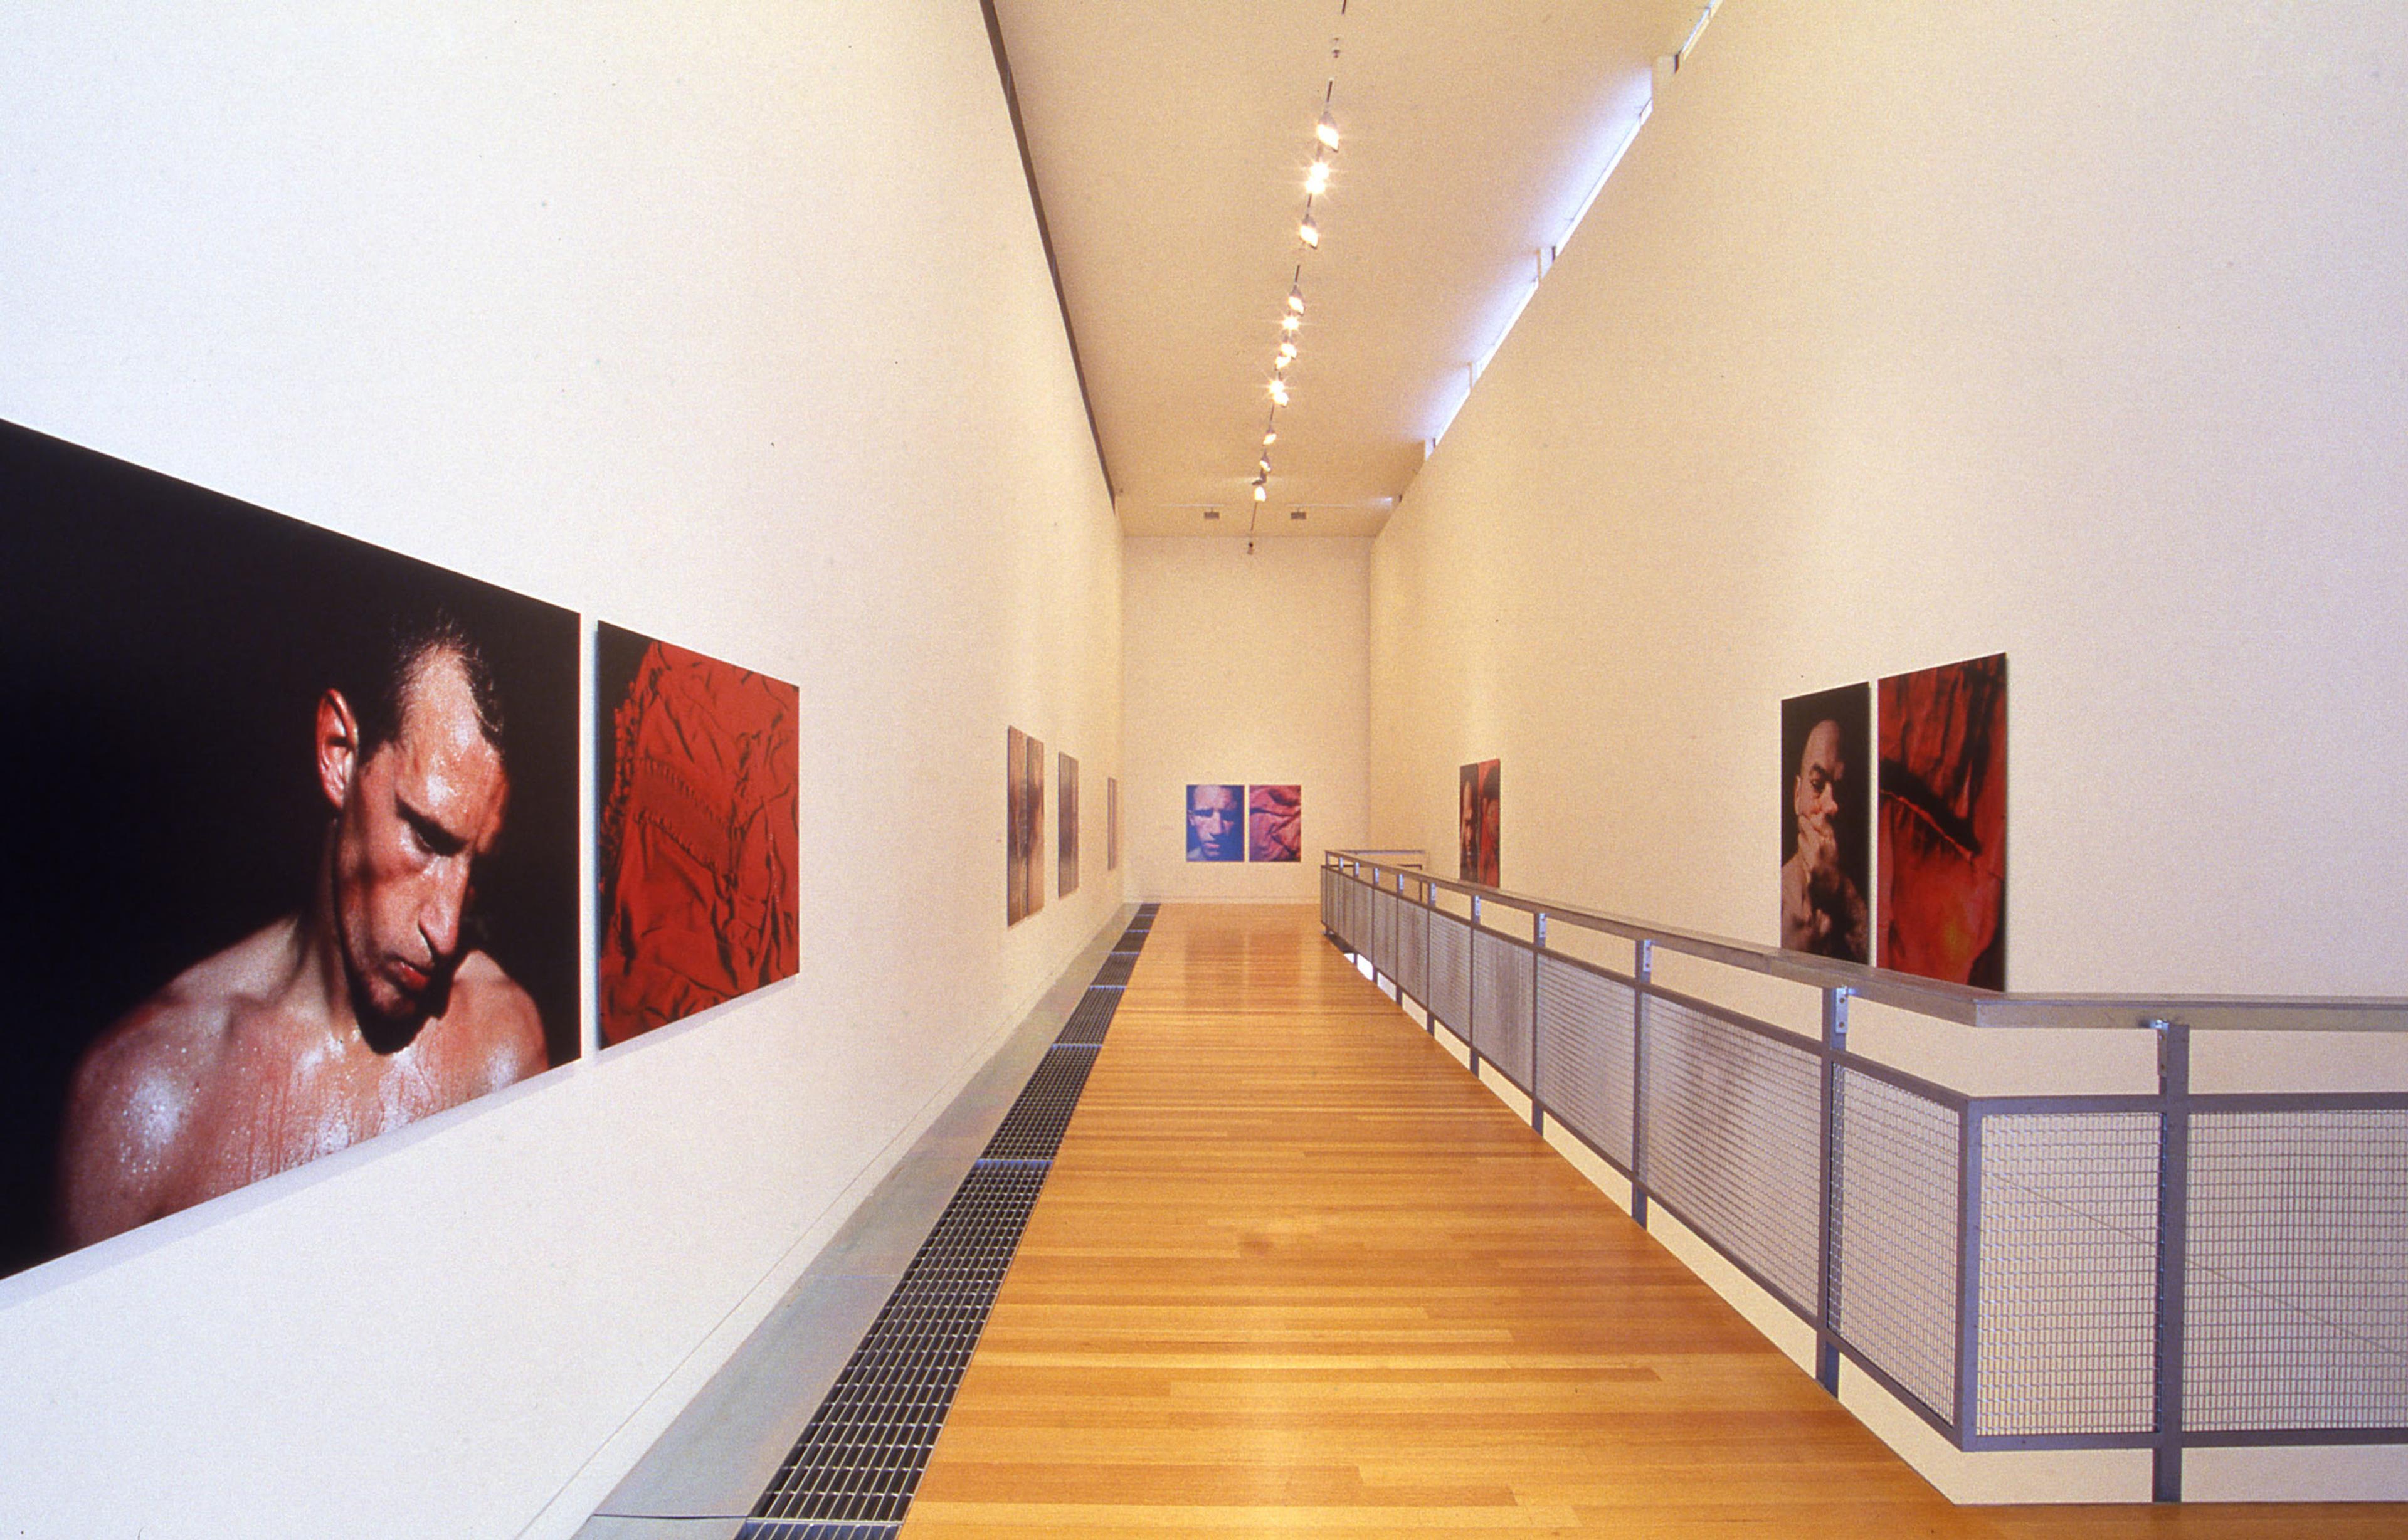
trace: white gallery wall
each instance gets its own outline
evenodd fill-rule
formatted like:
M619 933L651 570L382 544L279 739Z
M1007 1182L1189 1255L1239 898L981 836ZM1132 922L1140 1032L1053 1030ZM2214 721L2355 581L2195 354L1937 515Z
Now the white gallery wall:
M1729 0L1678 75L1659 70L1656 111L1375 545L1371 572L1371 839L1454 859L1458 764L1501 758L1503 885L1672 925L1776 943L1783 697L2002 650L2010 658L2008 985L2017 990L2408 994L2408 11L2388 5L1915 3L1838 7ZM2320 1466L2223 1450L2191 1456L2192 1495L2408 1494L2398 1449L2335 1451ZM2399 1043L2344 1068L2328 1044L2299 1051L2299 1085L2402 1083ZM2202 1046L2202 1076L2285 1068L2290 1048ZM2133 1495L2131 1459L2081 1472L2093 1495ZM2097 1069L2127 1089L2150 1075L2145 1045ZM2090 1049L2051 1044L2053 1073Z
M1121 748L1120 551L980 7L968 0L606 8L427 2L341 17L291 4L35 4L0 20L0 418L799 683L803 702L801 977L532 1082L0 1283L0 1532L32 1534L542 1535L572 1533L929 1116L1120 904L1103 862L1101 788ZM1005 929L1006 726L1081 758L1088 793L1080 892Z
M1371 542L1359 538L1282 537L1247 541L1240 538L1134 537L1125 541L1124 859L1129 894L1140 900L1316 902L1322 851L1359 847L1364 832L1368 706L1368 577ZM1210 783L1298 784L1303 797L1302 851L1297 863L1189 863L1185 858L1185 787Z

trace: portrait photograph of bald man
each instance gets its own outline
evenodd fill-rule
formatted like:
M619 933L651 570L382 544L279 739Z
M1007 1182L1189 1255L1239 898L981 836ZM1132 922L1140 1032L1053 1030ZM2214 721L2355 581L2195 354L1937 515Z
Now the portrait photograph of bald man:
M0 1273L12 1272L197 1205L523 1079L578 1054L578 618L572 613L11 425L0 424L0 705L16 740L0 762L0 797L12 813L0 892Z

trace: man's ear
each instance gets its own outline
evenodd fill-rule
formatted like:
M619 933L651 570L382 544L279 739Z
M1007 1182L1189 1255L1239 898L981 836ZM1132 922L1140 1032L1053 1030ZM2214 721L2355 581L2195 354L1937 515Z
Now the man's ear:
M348 702L340 692L330 688L322 694L317 708L315 729L315 763L322 792L334 809L339 812L347 804L359 760L357 720Z

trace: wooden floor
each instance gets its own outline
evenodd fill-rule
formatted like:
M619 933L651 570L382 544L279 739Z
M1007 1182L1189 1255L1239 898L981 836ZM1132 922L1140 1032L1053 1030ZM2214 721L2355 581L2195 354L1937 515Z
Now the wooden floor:
M1804 1536L2398 1536L2408 1531L2401 1507L1954 1508L1463 1071L1326 944L1310 907L1167 906L1161 911L912 1505L907 1536L1290 1534L1339 1537L1488 1533Z

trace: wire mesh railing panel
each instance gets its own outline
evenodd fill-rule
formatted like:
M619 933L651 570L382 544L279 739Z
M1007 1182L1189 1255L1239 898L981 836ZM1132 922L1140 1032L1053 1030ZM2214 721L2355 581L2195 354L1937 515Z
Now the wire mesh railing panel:
M2408 1428L2408 1108L2379 1109L2193 1112L2188 1178L2185 1425L2198 1431Z
M1627 1170L1631 1163L1635 995L1630 987L1543 954L1538 963L1537 1092L1550 1114Z
M1470 994L1470 928L1467 921L1441 911L1434 911L1430 917L1427 1007L1439 1020L1467 1039L1470 1031L1469 1017Z
M1399 901L1391 891L1375 891L1373 901L1373 955L1376 967L1382 975L1392 980L1398 976L1397 934Z
M1957 1110L1880 1078L1841 1066L1835 1089L1832 1178L1836 1189L1830 1258L1832 1326L1852 1347L1945 1421L1956 1418L1962 1127Z
M1418 1002L1426 1002L1427 986L1426 960L1427 925L1425 909L1410 901L1400 901L1398 944L1398 972L1394 976L1403 992Z
M2154 1423L2155 1311L2160 1119L2156 1112L2043 1112L1983 1115L1980 1140L1979 1341L1973 1433L1983 1436L2146 1433Z
M1820 1072L1818 1056L1657 995L1649 1010L1651 1069L1648 1089L1649 1185L1681 1218L1786 1295L1791 1304L1811 1309L1819 1296Z
M1332 868L1324 867L1321 872L1321 893L1320 915L1321 922L1325 930L1334 933L1336 929L1335 902L1335 886L1339 879Z
M1530 948L1481 928L1473 936L1474 965L1478 975L1474 1004L1474 1041L1483 1055L1493 1061L1515 1084L1526 1089L1534 1085L1531 1059L1532 969Z

